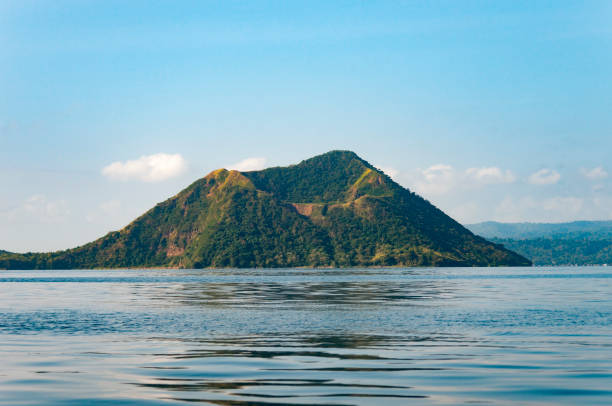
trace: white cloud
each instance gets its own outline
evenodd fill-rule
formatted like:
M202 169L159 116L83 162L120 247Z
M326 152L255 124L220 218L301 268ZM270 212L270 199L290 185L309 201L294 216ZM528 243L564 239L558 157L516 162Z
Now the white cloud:
M601 166L590 169L584 169L586 168L581 169L582 174L587 178L593 180L597 180L604 179L608 177L608 173Z
M452 166L444 164L435 164L423 170L419 170L418 177L413 188L417 193L425 195L440 195L449 192L456 183L456 171Z
M110 164L102 169L102 174L111 179L124 181L133 180L138 180L148 182L157 182L178 176L185 172L187 168L187 164L184 158L179 154L173 154L160 153L152 155L143 156L135 160L131 160L123 162L117 161Z
M497 167L475 167L469 168L464 171L458 171L451 166L446 164L437 164L424 169L418 170L410 183L415 192L426 196L431 195L441 195L446 194L454 190L471 190L488 185L513 183L516 179L515 175L509 170L503 170Z
M549 185L557 183L560 180L561 176L559 173L554 170L544 168L530 175L528 179L529 183L536 185Z
M261 157L251 157L243 160L227 167L227 169L231 170L244 171L249 171L260 170L264 168L268 159Z
M468 168L465 172L466 177L471 180L485 184L497 184L510 183L514 182L516 178L512 172L508 170L504 171L497 167L482 167L478 168Z

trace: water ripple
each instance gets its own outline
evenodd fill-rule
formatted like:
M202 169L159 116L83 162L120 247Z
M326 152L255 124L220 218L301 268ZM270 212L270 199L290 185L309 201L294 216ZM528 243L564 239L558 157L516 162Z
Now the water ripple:
M276 270L225 270L39 271L1 272L0 282L0 405L153 405L173 403L231 406L309 405L420 405L474 403L505 405L576 404L612 405L612 294L612 272L602 268Z

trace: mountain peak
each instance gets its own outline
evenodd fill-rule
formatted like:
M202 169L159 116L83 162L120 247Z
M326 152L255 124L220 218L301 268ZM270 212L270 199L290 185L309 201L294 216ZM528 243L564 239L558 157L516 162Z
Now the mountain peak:
M169 199L157 205L124 228L81 247L56 253L24 254L0 253L0 268L60 268L149 267L167 266L200 268L207 267L388 266L392 265L415 266L529 265L529 261L518 255L471 233L427 201L403 188L353 152L336 150L314 157L294 165L247 172L223 169L215 170Z
M256 188L273 194L283 201L294 203L310 203L325 204L345 202L349 191L367 170L376 171L374 167L351 151L338 151L332 151L304 160L298 164L285 167L276 167L254 172L249 172L244 174L252 181Z
M366 168L374 168L369 163L358 156L355 152L347 150L333 150L326 153L318 155L305 160L294 166L302 166L302 167L311 165L322 166L336 167L348 165L355 162L362 164Z
M357 159L362 160L355 152L348 150L332 150L325 153L317 155L306 160L329 159L341 160L345 160Z
M214 171L205 177L209 185L211 185L212 191L217 190L221 190L233 187L239 187L251 189L254 189L254 186L250 180L242 173L236 170L229 170L222 168Z

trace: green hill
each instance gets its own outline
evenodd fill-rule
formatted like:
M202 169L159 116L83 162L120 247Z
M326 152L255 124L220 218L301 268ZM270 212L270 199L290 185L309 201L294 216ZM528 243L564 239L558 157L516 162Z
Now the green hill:
M465 226L476 234L480 235L519 253L529 258L537 265L589 265L612 264L612 221L576 221L567 223L510 223L488 222L474 224Z
M527 259L473 234L424 199L402 187L351 151L333 151L290 166L243 173L220 169L195 182L175 196L159 204L124 228L83 246L54 253L0 254L0 268L15 269L150 267L202 268L207 267L393 266L472 266L531 265Z

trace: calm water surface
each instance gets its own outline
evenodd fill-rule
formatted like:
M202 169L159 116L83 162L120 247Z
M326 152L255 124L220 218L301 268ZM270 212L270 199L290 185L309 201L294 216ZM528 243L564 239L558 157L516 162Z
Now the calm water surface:
M507 268L332 270L244 270L18 271L0 271L0 405L146 405L197 404L231 406L312 405L436 405L443 404L554 405L561 404L612 405L612 267L585 267L581 268Z

